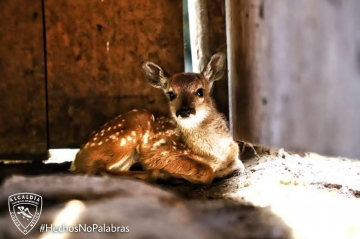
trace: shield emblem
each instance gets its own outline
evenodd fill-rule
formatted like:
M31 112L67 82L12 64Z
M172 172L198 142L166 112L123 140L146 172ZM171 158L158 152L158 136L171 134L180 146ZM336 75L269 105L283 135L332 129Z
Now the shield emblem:
M41 214L42 208L42 196L32 193L20 193L9 196L8 200L8 204L10 215L14 223L21 232L25 235L29 233L33 229L37 222Z

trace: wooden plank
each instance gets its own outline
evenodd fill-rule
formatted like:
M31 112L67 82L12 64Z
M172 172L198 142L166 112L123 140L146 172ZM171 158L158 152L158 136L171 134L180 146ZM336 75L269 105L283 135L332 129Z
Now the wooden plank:
M360 115L359 111L360 101L360 16L358 12L360 8L360 2L356 0L341 1L311 0L271 1L250 0L239 3L238 1L228 0L229 20L231 24L231 50L234 56L231 60L233 76L231 81L235 84L232 93L233 99L234 128L236 137L265 145L303 151L313 151L327 155L354 157L360 158ZM244 37L236 38L238 34ZM241 119L246 122L240 124ZM243 68L239 71L235 68Z
M41 0L22 1L20 0L2 0L0 3L0 20L1 24L0 31L0 93L1 97L0 106L0 158L22 158L35 157L39 155L46 155L47 149L46 122L44 58L42 16L42 4Z
M170 73L180 72L184 70L184 54L182 16L182 1L162 0L158 1L146 0L119 1L113 0L84 1L76 0L66 0L60 2L56 0L46 0L46 25L48 60L50 148L79 147L87 138L92 131L110 119L133 108L144 108L159 112L168 112L167 102L161 90L150 87L145 80L140 66L144 60L151 60L162 66Z
M227 52L229 79L229 98L230 110L229 114L230 120L230 127L236 140L243 140L253 142L259 142L259 139L255 133L254 119L252 113L253 105L251 92L253 88L253 84L256 80L254 55L255 49L252 43L254 40L253 14L250 15L251 9L251 0L242 1L230 0L226 0L226 21L227 43Z

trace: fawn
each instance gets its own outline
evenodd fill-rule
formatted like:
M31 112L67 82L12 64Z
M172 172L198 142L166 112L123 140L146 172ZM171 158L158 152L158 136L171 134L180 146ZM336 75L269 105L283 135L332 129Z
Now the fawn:
M81 147L69 170L75 172L90 174L106 174L133 177L149 181L159 179L174 179L181 178L193 183L210 184L214 178L223 178L236 171L242 171L244 166L239 158L239 149L237 144L233 139L230 133L224 116L217 111L210 95L213 82L222 78L225 70L226 56L221 53L216 53L201 73L177 73L170 77L161 67L152 62L147 61L142 64L143 72L151 86L162 89L168 97L171 117L156 117L151 113L145 110L134 110L119 116L102 126L99 130L92 133L88 142ZM131 166L138 163L142 165L143 171L130 171Z

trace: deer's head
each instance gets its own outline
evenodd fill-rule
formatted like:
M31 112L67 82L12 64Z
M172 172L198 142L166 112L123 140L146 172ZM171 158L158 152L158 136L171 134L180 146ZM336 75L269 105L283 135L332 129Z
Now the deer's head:
M164 93L168 96L170 110L172 115L178 123L181 126L185 128L193 128L198 126L213 110L213 103L210 94L213 82L222 79L225 69L226 56L220 52L214 55L201 73L179 73L169 76L161 67L154 63L147 61L143 63L142 67L146 78L153 87L163 89Z

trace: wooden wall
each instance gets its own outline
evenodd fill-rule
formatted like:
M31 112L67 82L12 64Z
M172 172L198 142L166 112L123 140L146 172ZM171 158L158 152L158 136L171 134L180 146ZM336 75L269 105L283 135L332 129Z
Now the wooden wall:
M78 147L80 143L85 141L91 132L111 118L134 108L144 108L154 111L167 112L168 106L162 91L151 87L146 81L141 70L142 61L149 60L156 62L170 73L180 72L184 70L184 54L182 24L182 2L169 0L154 1L150 0L133 0L129 1L103 0L92 1L74 0L59 1L55 0L46 0L46 8L45 12L47 41L49 106L49 122L50 148L57 148Z
M47 151L46 124L45 85L44 51L43 38L42 9L41 0L18 1L14 0L0 0L0 20L1 24L0 31L0 94L1 98L0 103L0 158L17 158L45 156Z
M229 66L231 82L231 118L235 138L265 145L303 151L313 151L328 155L355 157L360 157L360 25L360 1L354 0L248 0L242 1L227 0L227 22Z
M58 148L79 147L87 138L92 131L113 117L133 108L144 108L157 112L167 113L168 108L163 92L153 88L146 82L141 70L141 65L144 60L151 60L162 66L170 73L180 72L184 70L184 60L182 0L134 0L128 1L106 0L87 1L79 0L44 0L44 17L42 15L42 0L1 0L0 5L0 20L2 24L0 28L0 93L2 97L0 104L0 155L27 154L45 154L48 148ZM47 58L46 65L44 59L44 46L46 46ZM48 113L46 113L46 99L48 103ZM46 45L44 39L43 30L44 24ZM47 77L44 71L47 65ZM47 99L44 88L47 88Z
M0 19L2 23L0 30L0 95L0 155L44 155L49 148L77 147L86 140L91 131L118 114L133 108L143 107L154 111L167 112L166 101L161 91L151 88L146 82L141 72L141 62L145 60L155 61L171 73L183 71L183 45L182 4L181 0L135 0L131 1L99 0L95 1L67 0L61 1L45 0L43 19L42 0L2 0L0 4ZM208 1L208 26L210 55L214 53L224 40L224 17L226 12L226 24L230 94L230 119L235 138L265 145L303 151L313 151L329 155L360 157L360 115L358 111L360 104L360 17L360 3L356 0L226 0L226 7L224 12L224 1ZM220 111L227 113L227 82L217 82L214 94ZM47 60L45 65L44 51L46 45Z

